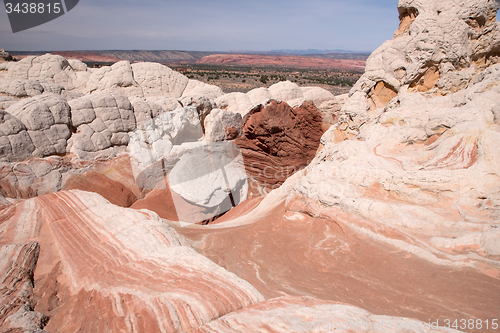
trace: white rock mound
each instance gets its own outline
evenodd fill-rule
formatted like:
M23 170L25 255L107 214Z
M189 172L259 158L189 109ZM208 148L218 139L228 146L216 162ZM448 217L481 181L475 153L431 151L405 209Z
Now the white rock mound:
M19 79L6 78L0 80L0 94L13 97L20 98L27 97L31 97L42 94L45 90L43 86L39 82L35 80Z
M86 68L83 63L75 61L73 63L77 69L75 70L64 57L56 55L47 54L39 57L31 56L27 57L18 62L9 63L8 70L8 77L20 79L25 79L42 81L59 84L68 90L81 89L85 86L91 73L87 70L80 70Z
M205 137L208 142L228 141L236 138L240 136L242 131L243 124L243 120L240 114L225 110L218 109L214 109L205 119Z
M23 160L29 158L35 149L35 147L23 123L13 116L4 111L0 111L0 161L7 162Z
M28 134L35 148L31 153L33 157L41 157L58 154L62 154L66 153L66 146L67 140L71 135L69 127L71 123L71 115L70 108L65 99L58 95L52 94L44 94L31 98L25 99L7 108L6 112L20 120L26 128ZM19 159L20 156L14 156L13 159ZM24 145L31 146L27 141Z
M81 158L86 158L94 156L104 153L109 154L114 151L113 147L123 147L123 150L128 144L129 138L128 133L132 131L136 128L136 120L130 101L124 96L115 92L104 92L93 94L69 101L71 109L71 120L73 128L76 132L71 138L68 143L68 151L75 154Z
M241 152L236 145L230 142L213 142L208 144L186 151L168 175L168 181L171 191L175 192L179 197L173 196L174 203L180 220L184 222L196 223L213 217L228 211L247 199L248 190L247 177ZM186 202L199 208L201 213L192 208L182 209Z
M300 106L306 101L312 101L318 109L322 112L323 116L324 122L332 124L345 100L344 97L337 97L323 88L317 87L300 87L296 84L289 81L283 81L275 84L268 88L261 87L252 90L245 94L240 92L235 92L223 95L215 99L215 107L240 114L244 118L252 109L261 104L265 105L270 99L287 102L292 107Z

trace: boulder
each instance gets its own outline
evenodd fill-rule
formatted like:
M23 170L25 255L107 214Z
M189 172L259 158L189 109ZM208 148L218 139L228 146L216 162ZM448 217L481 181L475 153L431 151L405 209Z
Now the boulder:
M0 94L4 95L18 98L31 97L42 94L45 90L43 86L39 82L35 80L19 79L8 78L0 79Z
M68 62L71 67L74 71L86 72L88 69L87 65L83 62L77 59L67 59Z
M35 147L30 136L28 134L25 125L15 117L4 111L0 111L0 153L0 160L8 162L13 161L20 161L31 157Z
M125 149L129 141L128 133L136 129L136 120L132 106L127 97L116 92L103 92L101 93L96 93L68 101L72 111L71 115L72 125L76 132L71 138L68 143L68 150L83 159L92 158L100 154L110 156L121 150Z
M267 104L268 101L273 98L273 97L267 88L261 87L260 88L256 88L252 90L251 90L246 94L250 100L251 105Z
M237 146L228 142L214 142L204 146L188 150L181 156L179 161L172 169L168 175L168 183L172 192L177 195L172 196L179 220L184 222L195 223L203 221L224 213L246 200L248 191L247 177L241 153Z
M181 96L184 97L195 95L202 95L206 97L212 101L224 94L221 88L214 85L210 85L200 81L190 79L187 84Z
M26 128L28 134L35 149L31 152L31 156L42 157L57 154L65 154L67 141L71 134L69 127L71 123L71 115L70 108L65 99L58 95L52 94L44 94L30 98L24 99L12 105L5 111L21 121ZM27 143L28 147L31 144Z
M12 105L17 103L19 101L16 98L8 96L0 96L0 110L5 110Z
M233 140L240 136L242 132L243 120L240 114L225 110L218 109L214 109L205 119L205 137L208 142L215 142L220 141Z
M74 70L68 61L63 56L48 54L36 57L34 56L28 56L17 62L10 63L8 69L8 76L12 78L35 80L58 84L69 90L78 89L83 89L89 79L90 73L89 71Z
M283 81L275 84L271 85L268 89L271 95L275 100L288 102L297 99L304 97L302 91L298 85L289 81Z
M144 96L142 89L134 79L134 74L131 65L128 61L121 61L109 66L104 66L93 72L92 72L86 85L86 93L110 91L116 91L127 96Z
M202 95L211 100L223 94L220 88L194 80L190 80L183 75L161 64L145 62L131 64L127 61L122 61L116 63L111 66L105 66L95 71L91 74L86 87L86 92L100 92L109 90L119 92L129 97L137 96L142 97L165 97L175 99L198 95Z
M239 92L233 92L219 97L215 100L215 104L219 109L223 109L240 114L243 119L255 105L253 105L250 99L246 94Z
M137 126L141 126L147 122L151 122L151 120L166 112L170 112L175 110L181 107L181 104L175 99L167 97L139 97L131 97L130 99L134 112L136 118Z
M308 165L313 158L319 146L322 133L322 119L319 110L310 102L305 102L302 106L293 108L284 102L271 101L267 106L261 106L252 110L243 128L242 136L236 139L236 144L241 147L247 173L258 181L261 186L268 189L279 186L291 175Z
M182 95L188 84L189 79L183 75L163 65L156 63L136 63L131 66L133 71L133 77L142 89L143 95L144 97L153 96L163 96L173 98L180 98Z

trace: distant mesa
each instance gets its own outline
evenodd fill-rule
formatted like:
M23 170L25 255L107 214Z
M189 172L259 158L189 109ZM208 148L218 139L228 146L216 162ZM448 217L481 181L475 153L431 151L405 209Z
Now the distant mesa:
M264 52L257 54L248 51L240 54L232 54L217 52L175 51L132 51L96 50L94 51L52 51L49 53L60 55L67 58L77 59L84 62L94 62L113 63L121 60L125 60L131 62L156 62L168 64L180 63L245 66L259 66L282 67L337 69L355 70L359 71L364 69L366 59L367 55L360 53L348 53L338 52L300 55L285 53ZM27 56L42 55L47 52L25 52L14 52L15 57L22 58Z
M240 66L268 66L283 67L337 69L359 70L363 70L365 65L365 60L347 59L332 59L321 57L312 57L285 55L264 55L242 54L215 54L204 57L196 62L200 64L229 65Z

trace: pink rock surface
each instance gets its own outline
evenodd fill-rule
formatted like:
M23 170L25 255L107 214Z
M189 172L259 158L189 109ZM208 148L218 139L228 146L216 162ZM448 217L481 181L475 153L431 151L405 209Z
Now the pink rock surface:
M271 332L346 332L360 332L365 333L381 331L389 333L404 332L419 332L423 333L434 332L459 332L455 330L439 327L438 322L423 322L413 319L400 317L380 316L374 315L365 310L345 304L319 300L307 297L292 297L288 296L268 300L230 314L200 327L192 332L201 333L221 333L226 332L230 333Z
M51 317L45 330L53 332L85 331L90 332L164 332L187 331L228 313L262 300L262 296L249 284L195 252L182 237L160 220L155 213L121 208L111 204L97 194L79 191L65 191L23 201L2 210L0 229L0 244L13 244L35 239L40 245L40 253L34 276L34 292L37 300L35 309Z
M346 221L353 222L353 216L340 210L335 215L312 217L306 214L294 213L291 209L299 210L299 205L315 204L300 200L290 201L285 208L285 199L272 192L258 207L235 219L203 228L182 228L177 231L195 243L199 252L252 284L268 299L286 295L314 297L319 299L349 304L379 315L414 318L424 322L431 320L493 318L499 316L500 296L499 278L493 266L485 266L482 271L461 264L446 266L433 263L418 256L418 252L411 248L403 250L380 239L376 240L351 227ZM401 243L412 242L405 234L394 228L378 228L377 233Z

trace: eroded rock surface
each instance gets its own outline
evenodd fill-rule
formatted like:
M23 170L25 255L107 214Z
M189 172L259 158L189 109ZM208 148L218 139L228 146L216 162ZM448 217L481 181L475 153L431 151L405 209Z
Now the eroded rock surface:
M440 328L436 325L432 326L430 323L402 317L395 317L374 315L365 310L344 304L318 300L306 297L281 297L256 304L247 308L230 314L200 327L192 332L206 333L211 332L216 333L229 332L259 332L263 331L280 332L300 331L315 332L330 332L334 331L345 332L374 332L378 330L386 332L435 332L459 332L452 329Z
M111 204L97 194L79 191L65 191L28 200L10 206L1 213L4 217L1 226L0 240L2 244L16 244L28 239L37 240L41 250L36 267L34 293L37 297L36 310L48 315L50 320L45 328L48 332L63 329L67 331L81 330L98 332L119 330L149 332L157 331L188 331L223 315L262 300L262 296L249 284L195 252L182 237L160 220L155 213L121 208ZM27 265L33 270L34 260ZM82 308L83 301L88 305ZM7 255L1 259L9 260Z
M9 332L73 331L176 332L220 332L293 331L293 323L328 319L420 323L499 318L500 208L500 83L498 1L403 0L399 2L400 25L393 39L383 44L368 60L365 74L347 96L334 96L322 89L300 87L288 81L242 93L223 94L220 88L195 81L158 64L121 62L99 69L89 69L82 62L48 54L0 64L0 289L0 328ZM244 158L246 174L225 170L239 150L216 151L216 144L232 145L235 138ZM213 210L207 226L190 224L190 216L205 217L206 209ZM268 194L245 201L248 193ZM444 332L424 327L408 331ZM226 206L234 209L219 217Z
M124 151L129 142L129 137L128 133L134 130L137 126L135 116L130 101L124 96L115 92L101 92L69 101L71 109L71 116L72 126L76 132L71 138L68 149L71 152L82 158L88 158L100 154L104 152L111 155L113 150L117 151L122 147Z
M260 106L251 111L243 129L242 137L238 138L235 142L242 150L247 174L255 178L263 188L270 188L281 185L286 179L300 169L306 166L313 159L319 144L319 140L323 132L321 114L313 104L307 102L298 107L292 108L287 103L272 101L266 106Z
M35 332L44 333L42 330L49 318L43 314L33 310L34 304L33 297L34 273L40 250L38 242L27 242L19 244L5 244L0 247L0 265L1 269L0 274L1 278L0 283L0 329L4 332Z
M341 97L336 97L325 89L317 87L300 87L296 84L289 81L284 81L275 84L268 88L263 87L254 89L245 94L240 92L235 92L223 95L215 99L214 103L218 108L238 113L245 119L250 111L259 105L265 105L271 100L281 101L286 102L293 107L299 106L306 101L311 101L321 112L326 123L332 123L332 113L337 114L343 104L345 98Z
M6 135L9 139L10 145L4 144L5 151L3 160L9 161L14 160L22 160L29 156L40 157L66 153L66 149L67 141L71 135L69 127L71 123L71 115L70 108L65 99L59 95L51 94L45 94L22 100L6 109L4 119L4 126L11 128L6 128ZM23 126L19 126L18 121L22 123ZM5 123L6 120L12 127Z
M440 256L441 262L435 263L421 257L417 247L398 248L399 244L413 242L401 231L379 227L377 238L363 232L361 228L352 228L353 220L349 224L342 222L350 214L337 208L335 215L313 217L309 214L299 213L289 205L307 205L318 204L304 201L286 202L288 193L305 174L305 169L290 178L278 189L270 193L255 207L248 210L236 208L239 214L221 222L202 228L182 228L176 229L193 242L201 253L254 285L268 300L285 295L314 297L318 299L354 305L370 312L399 317L415 318L426 323L438 320L443 323L445 319L480 318L495 316L498 312L498 301L500 293L497 269L486 266L481 270L451 260L449 256ZM394 241L388 244L383 237L391 237Z
M500 242L498 221L500 174L499 151L494 143L500 136L497 113L500 103L500 64L496 64L495 51L500 42L495 14L498 9L498 2L483 1L479 3L458 6L451 2L424 2L400 1L399 8L414 8L418 14L408 31L383 45L367 61L367 71L351 91L350 96L343 108L338 123L330 128L320 140L324 146L307 169L307 174L295 187L288 199L290 209L342 221L371 237L382 239L403 249L415 248L414 253L437 264L453 262L480 268L499 254ZM431 60L441 73L440 79L430 85L430 89L413 89L422 74L422 84L426 85L426 74L430 79L437 71L427 69ZM409 240L400 244L389 236L381 236L381 230L392 230L404 233ZM406 74L397 78L397 66L404 66ZM461 48L452 48L447 40L454 40ZM479 56L487 54L488 61L477 62ZM477 19L481 21L477 26L470 21ZM338 210L346 213L339 217Z

